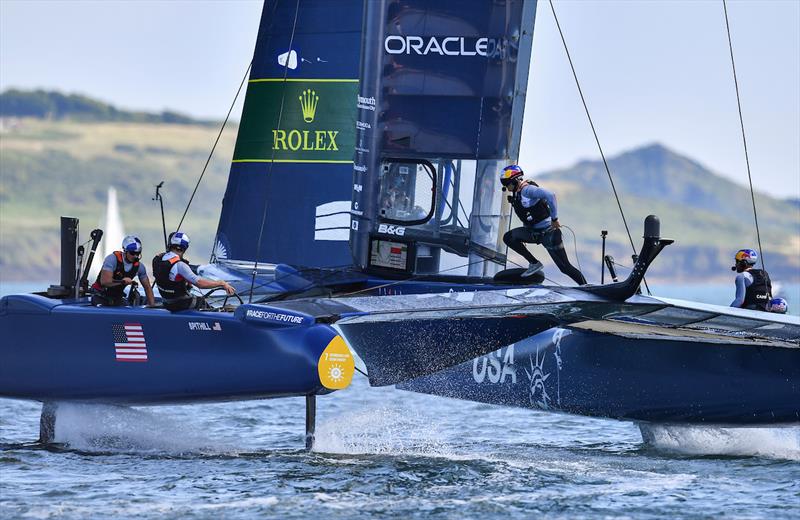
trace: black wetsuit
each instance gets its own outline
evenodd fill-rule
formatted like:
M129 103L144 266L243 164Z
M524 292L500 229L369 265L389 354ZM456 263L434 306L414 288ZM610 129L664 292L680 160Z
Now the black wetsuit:
M524 225L506 232L503 237L504 243L531 263L537 262L536 258L530 253L524 243L542 244L546 249L554 262L562 272L580 285L585 285L587 281L580 271L569 262L563 243L561 230L550 225L551 219L551 209L548 205L546 198L550 198L554 205L555 198L552 193L533 184L516 191L510 199L515 212Z

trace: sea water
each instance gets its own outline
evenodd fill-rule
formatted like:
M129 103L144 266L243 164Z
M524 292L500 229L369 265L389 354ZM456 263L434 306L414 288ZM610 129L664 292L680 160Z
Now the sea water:
M57 448L37 445L40 404L0 398L0 517L7 518L352 518L356 516L398 518L589 518L800 518L800 427L732 429L678 425L641 427L632 423L498 407L383 388L372 388L358 375L349 389L318 398L317 440L311 453L304 450L304 398L201 405L140 408L71 404L60 406L55 432Z

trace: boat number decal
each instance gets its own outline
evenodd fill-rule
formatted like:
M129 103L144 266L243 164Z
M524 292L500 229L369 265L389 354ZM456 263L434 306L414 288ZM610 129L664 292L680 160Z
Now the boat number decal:
M205 322L188 322L188 326L189 330L198 331L221 331L222 329L220 322L214 322L213 324Z
M517 369L515 363L514 344L507 347L474 359L472 373L474 381L478 383L488 382L489 383L505 383L508 378L512 384L516 384Z
M341 336L336 335L329 343L324 350L318 362L318 372L320 381L325 388L335 390L346 388L350 383L354 374L355 366L353 356Z

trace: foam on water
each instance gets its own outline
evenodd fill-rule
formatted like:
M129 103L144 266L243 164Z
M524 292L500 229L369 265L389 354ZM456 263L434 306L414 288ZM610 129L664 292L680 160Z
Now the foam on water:
M730 428L703 426L677 425L662 425L641 423L639 427L645 444L663 450L692 455L714 455L757 456L796 461L800 461L800 426L795 426L772 428Z
M383 407L347 412L317 425L314 447L315 452L342 454L409 454L427 456L452 456L452 449L445 441L436 424L425 421L420 415L409 410L395 407Z
M145 410L117 406L94 404L59 403L57 408L54 441L80 451L125 452L149 452L173 454L194 453L226 453L234 450L230 447L197 433L196 429L182 424L178 421L149 409Z

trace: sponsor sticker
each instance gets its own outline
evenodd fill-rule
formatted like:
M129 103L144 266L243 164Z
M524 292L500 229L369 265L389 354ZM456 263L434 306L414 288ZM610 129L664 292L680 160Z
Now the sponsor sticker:
M277 312L257 309L247 309L245 316L253 319L277 323L296 324L302 324L304 321L304 317L288 313Z
M400 236L404 236L406 228L401 226L392 225L386 224L380 224L378 228L378 232L384 234Z
M318 372L320 381L324 387L332 390L336 390L346 388L350 383L354 374L355 366L353 356L341 336L336 335L328 344L320 357L318 364Z

